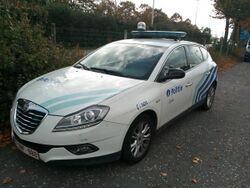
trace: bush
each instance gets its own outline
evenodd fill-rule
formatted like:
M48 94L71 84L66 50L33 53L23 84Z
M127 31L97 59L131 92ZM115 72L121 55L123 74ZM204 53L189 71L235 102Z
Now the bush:
M0 49L1 53L0 60L1 64L0 65L0 129L2 124L8 122L9 118L9 111L13 100L18 89L27 82L36 77L42 74L71 64L79 58L81 51L80 49L76 48L72 50L67 50L60 45L56 45L51 41L45 37L41 24L37 22L35 23L29 16L30 9L28 8L27 4L13 1L5 4L0 3L1 8L0 27Z

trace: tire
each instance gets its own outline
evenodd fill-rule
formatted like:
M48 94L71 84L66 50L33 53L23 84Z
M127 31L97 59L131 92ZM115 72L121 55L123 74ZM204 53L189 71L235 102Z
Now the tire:
M136 118L130 127L125 137L122 150L122 159L126 162L130 164L133 164L138 162L144 158L148 151L150 147L153 134L154 130L154 122L152 118L147 114L142 114Z
M213 84L209 89L206 96L205 102L202 104L201 109L202 110L206 111L210 109L211 109L212 106L214 101L216 88L215 84Z

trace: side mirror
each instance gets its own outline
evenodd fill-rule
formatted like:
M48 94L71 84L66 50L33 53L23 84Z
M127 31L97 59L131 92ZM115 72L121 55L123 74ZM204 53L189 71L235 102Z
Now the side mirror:
M180 79L185 77L185 71L181 70L183 69L177 69L172 68L168 69L164 69L162 73L159 77L158 80L159 82L163 82L169 79Z

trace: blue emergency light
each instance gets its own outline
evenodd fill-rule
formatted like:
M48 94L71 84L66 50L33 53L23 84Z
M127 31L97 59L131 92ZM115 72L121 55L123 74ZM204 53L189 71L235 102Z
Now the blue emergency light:
M134 39L135 38L165 38L178 40L183 38L186 37L187 33L186 32L178 31L132 31L131 33Z

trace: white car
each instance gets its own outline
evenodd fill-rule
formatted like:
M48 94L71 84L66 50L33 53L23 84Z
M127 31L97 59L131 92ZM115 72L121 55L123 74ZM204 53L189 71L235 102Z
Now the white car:
M181 33L160 32L154 32L140 31L136 39L122 40L108 44L89 55L70 67L63 68L44 75L31 81L22 87L18 92L11 111L12 136L18 148L33 158L48 162L74 161L78 164L90 164L117 160L121 158L130 163L139 162L148 152L153 135L156 130L189 109L199 106L206 110L210 109L213 103L217 82L217 66L205 48L201 45L196 43L171 39L147 38L152 34L170 35L172 37ZM140 37L140 32L145 34Z
M247 42L245 52L244 60L245 62L249 62L250 60L250 38Z

